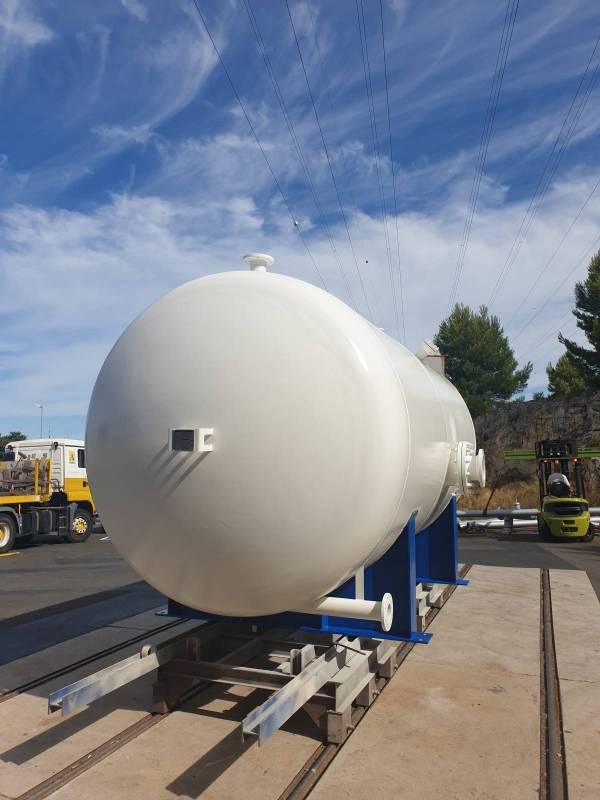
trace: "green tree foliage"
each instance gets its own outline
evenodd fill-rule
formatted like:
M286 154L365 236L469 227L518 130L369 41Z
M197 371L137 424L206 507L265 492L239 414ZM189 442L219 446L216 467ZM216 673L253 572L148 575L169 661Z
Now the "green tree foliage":
M0 434L0 454L4 452L5 447L9 442L16 441L21 441L27 438L22 432L18 431L13 431L5 435Z
M520 369L497 317L490 314L484 305L476 312L461 304L456 304L449 317L442 322L434 339L435 343L446 358L446 373L465 399L472 415L476 416L491 410L496 403L508 401L525 388L532 370L532 364L528 363Z
M575 308L573 313L577 320L577 325L584 333L592 348L587 348L559 334L559 340L565 346L572 363L583 379L587 388L600 388L600 250L591 259L586 280L575 284Z
M563 395L582 390L586 388L586 382L581 373L568 352L562 354L553 367L550 362L547 366L546 371L548 378L548 390L551 395L559 394Z

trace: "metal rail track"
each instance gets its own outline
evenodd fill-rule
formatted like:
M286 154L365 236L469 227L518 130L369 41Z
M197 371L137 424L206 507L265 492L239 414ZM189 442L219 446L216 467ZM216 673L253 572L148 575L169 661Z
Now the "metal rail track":
M67 665L39 676L10 689L0 691L0 704L7 701L16 696L76 670L102 658L118 652L130 646L143 641L154 635L178 627L189 620L183 619L176 619L158 627L129 638L124 641L82 658Z
M43 800L145 732L158 724L183 705L193 697L214 686L213 682L200 682L189 689L170 710L163 714L150 713L40 783L18 796L15 800ZM343 744L320 744L316 749L277 800L302 800L307 797L343 746ZM346 741L369 710L365 707L356 707L353 712L351 720L351 730ZM399 647L396 659L399 668L415 645L411 643L405 643ZM385 688L391 679L379 677L377 681L378 697ZM442 608L432 608L427 620L427 628L440 612ZM465 577L471 568L471 563L462 566L460 577ZM444 603L449 599L456 587L449 585Z
M347 738L342 744L320 744L315 750L279 797L278 800L303 800L308 797L312 790L355 730L362 719L375 704L392 678L383 678L379 677L377 683L378 694L370 707L360 707L353 710L351 721L351 729ZM415 645L412 643L406 643L400 647L397 656L398 670ZM427 620L427 628L442 609L438 608L432 608ZM461 569L460 573L461 579L465 577L471 568L472 564L465 564ZM456 587L450 585L444 603L449 599Z
M551 591L549 571L543 568L540 578L540 800L568 800L567 766L559 679L554 636Z
M161 714L150 713L84 755L64 768L17 797L15 800L43 800L85 772L140 735L158 724L194 696L211 687L212 684L203 682L191 687L171 710Z

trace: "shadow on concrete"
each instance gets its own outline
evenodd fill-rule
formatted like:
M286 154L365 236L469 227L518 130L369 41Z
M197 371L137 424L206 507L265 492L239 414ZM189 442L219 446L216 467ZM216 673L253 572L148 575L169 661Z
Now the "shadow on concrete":
M21 765L39 756L53 747L67 740L109 714L115 711L126 708L130 710L148 711L151 703L151 690L148 685L148 679L146 675L137 682L134 682L87 707L81 711L63 719L50 727L32 736L6 751L0 754L0 762L11 763ZM60 712L55 712L55 716L60 720Z
M143 581L138 581L127 585L77 598L10 618L0 622L0 666L58 644L159 606L164 600L162 595Z
M241 729L237 726L168 785L166 789L175 795L196 800L247 751L259 742L255 737L249 737L242 741ZM216 687L189 701L184 710L187 713L241 723L245 716L270 696L270 692L263 690L256 690L244 697ZM304 711L300 710L283 726L282 730L321 742L322 738L320 731ZM236 702L231 708L223 711L215 711L196 705L201 699L203 706L216 699L223 699Z
M534 533L520 532L506 535L459 534L459 559L464 562L488 566L521 567L543 569L564 569L585 571L600 600L600 538L596 537L590 542L568 540L564 541L548 542L543 541Z

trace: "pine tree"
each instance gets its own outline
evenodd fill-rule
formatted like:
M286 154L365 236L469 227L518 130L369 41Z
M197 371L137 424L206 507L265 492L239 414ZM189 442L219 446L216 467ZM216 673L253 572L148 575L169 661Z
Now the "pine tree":
M548 363L546 370L548 378L548 390L551 395L559 394L563 395L582 390L586 388L586 382L578 368L572 359L569 353L563 353L553 367L551 363Z
M491 316L484 305L476 313L467 306L456 304L449 317L441 323L434 340L441 352L446 358L446 369L448 376L463 396L473 416L490 411L496 403L508 401L525 388L532 370L532 364L528 363L520 369L497 317Z
M6 434L0 434L0 456L4 451L6 446L9 442L16 441L25 440L27 437L22 432L18 431L12 431Z
M575 369L579 372L587 387L592 388L600 388L600 250L591 259L586 280L575 284L575 308L573 313L577 320L577 327L583 331L591 347L587 348L559 334L559 340L565 347Z

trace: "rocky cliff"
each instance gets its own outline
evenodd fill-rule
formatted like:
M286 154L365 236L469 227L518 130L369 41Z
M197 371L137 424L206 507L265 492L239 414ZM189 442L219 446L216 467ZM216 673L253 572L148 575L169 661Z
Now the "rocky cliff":
M523 506L536 496L535 462L505 462L503 456L504 451L516 449L533 449L536 441L551 438L574 438L579 447L600 447L600 390L577 393L570 395L507 404L475 419L478 446L485 448L489 487L495 479L500 478L499 485L506 487L505 495L517 494ZM600 505L600 458L584 461L583 472L587 496L594 505ZM526 484L531 489L525 498L523 488ZM498 505L495 499L492 505Z

